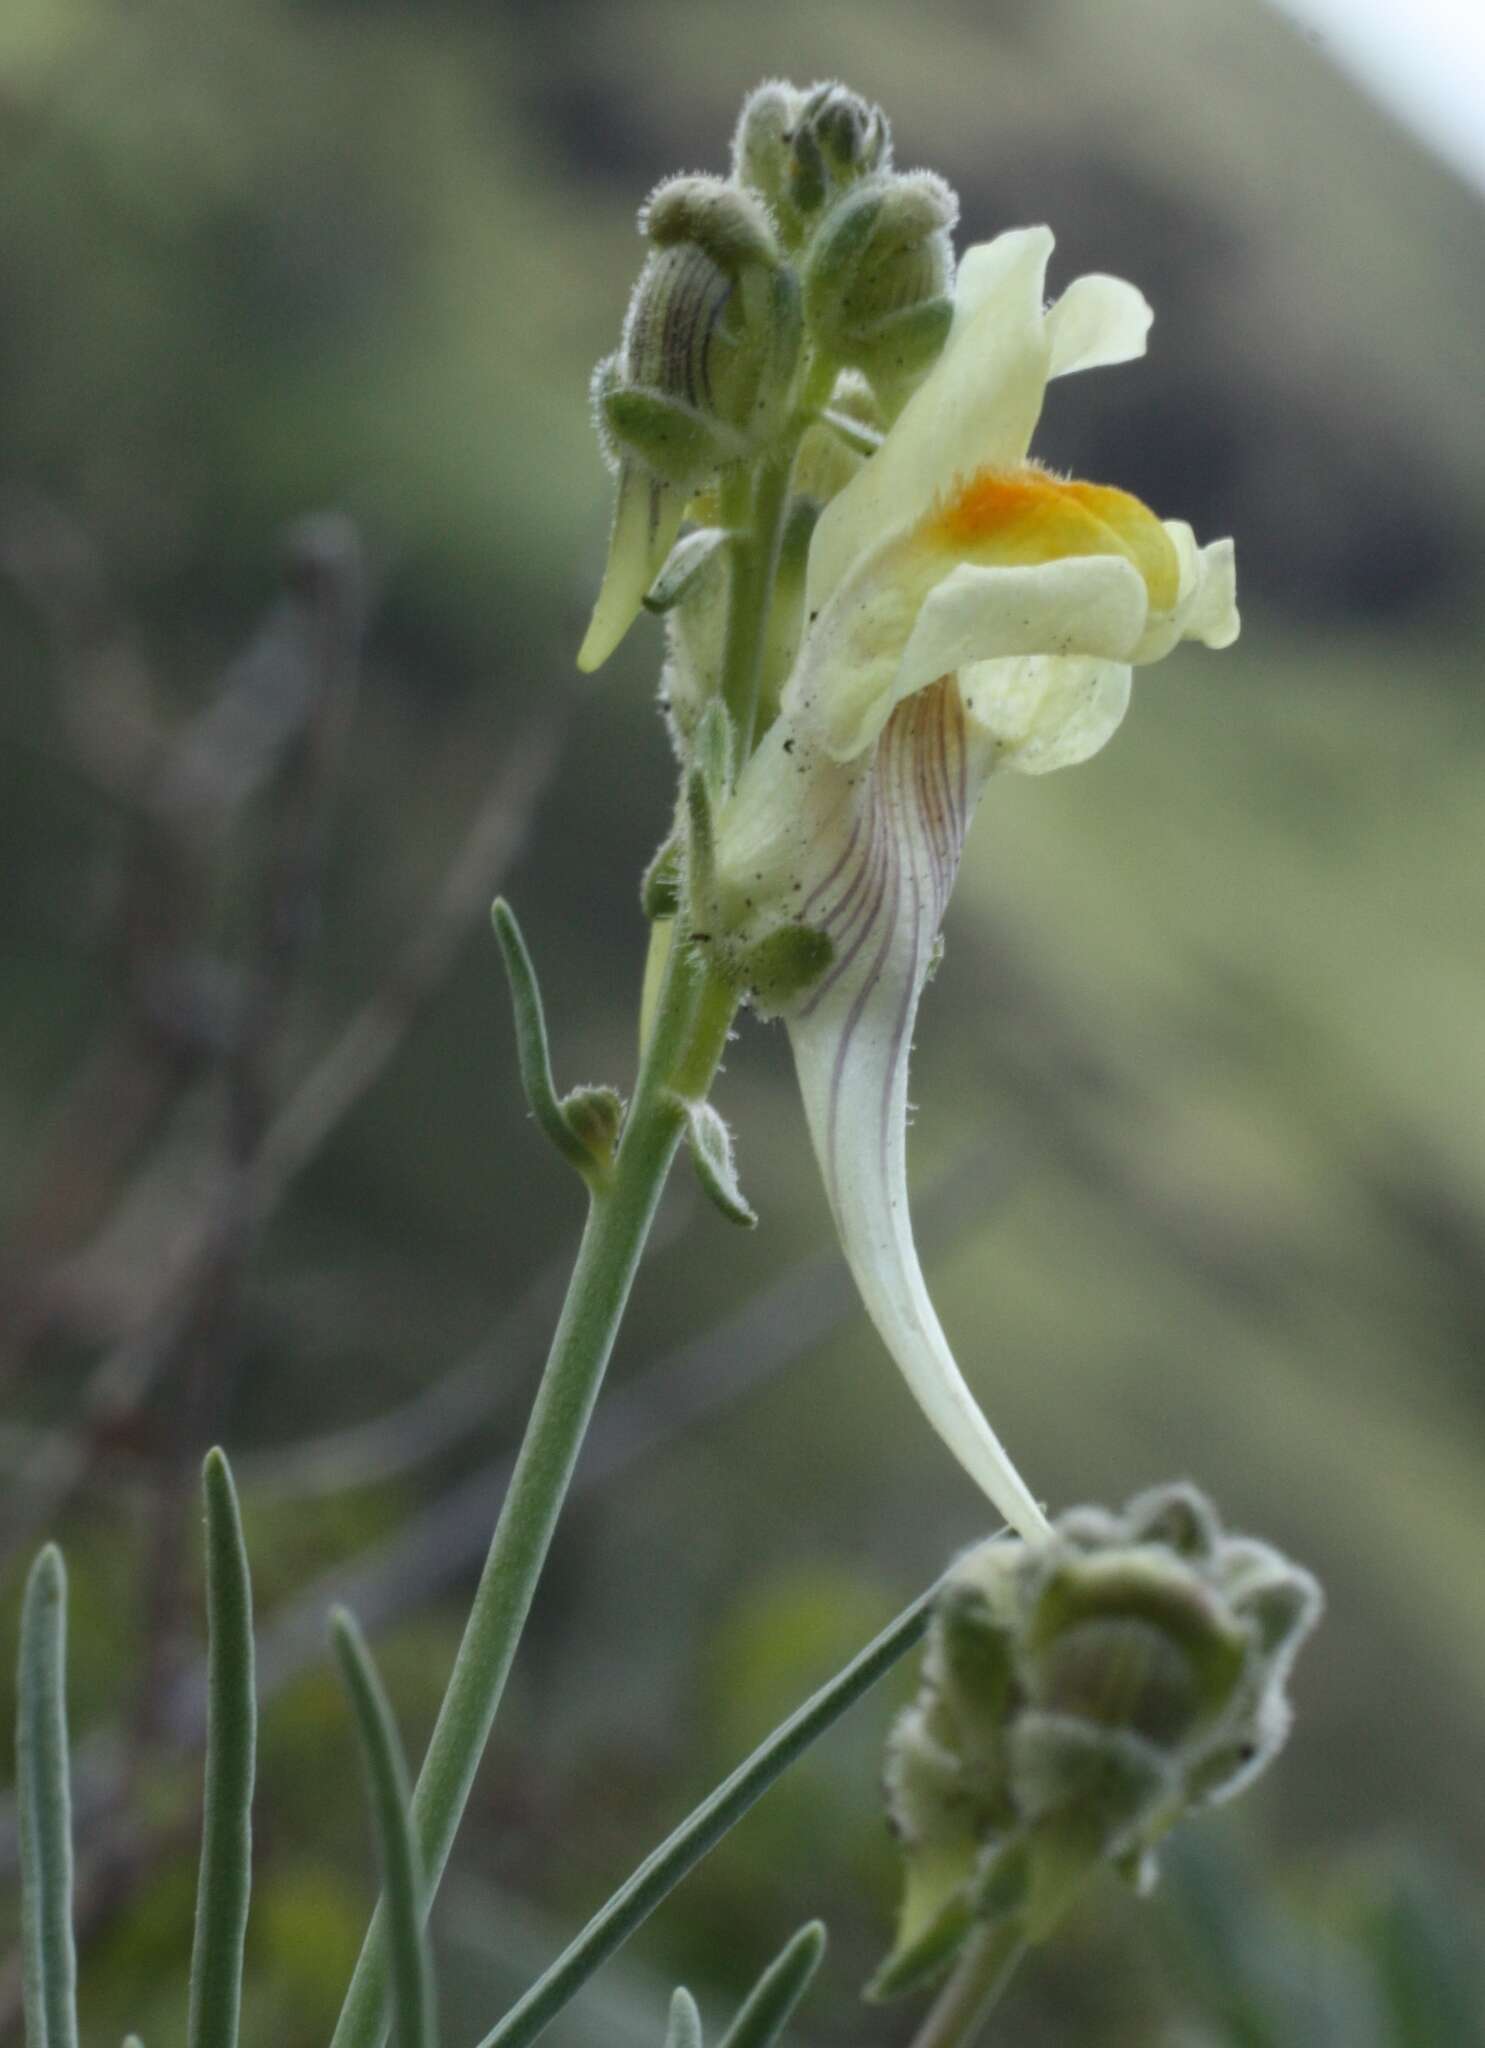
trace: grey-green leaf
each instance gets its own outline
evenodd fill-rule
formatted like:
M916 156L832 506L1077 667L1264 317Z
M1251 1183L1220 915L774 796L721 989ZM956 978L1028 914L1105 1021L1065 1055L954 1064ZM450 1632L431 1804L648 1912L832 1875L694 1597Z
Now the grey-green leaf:
M730 1129L710 1103L687 1100L684 1105L687 1119L687 1145L700 1183L707 1195L728 1220L743 1227L754 1227L759 1219L741 1190L737 1177Z
M819 1968L826 1949L826 1929L820 1921L812 1921L800 1929L758 1979L724 2037L720 2048L772 2048Z
M692 531L677 542L643 600L645 609L661 616L683 601L718 555L730 542L731 536L726 529L711 527Z
M703 2048L703 2032L699 2010L691 1993L685 1987L678 1987L672 1995L664 2048Z
M239 2031L243 1958L251 1885L251 1807L255 1770L256 1712L252 1599L249 1568L236 1495L228 1463L220 1449L213 1449L204 1461L203 1478L206 1530L206 1594L209 1626L207 1738L202 1839L189 1998L188 2048L235 2048Z
M858 420L839 410L828 407L821 412L821 418L853 452L869 457L880 447L883 437L880 431L863 421Z
M357 1624L346 1609L337 1609L332 1617L332 1639L357 1722L382 1873L387 1924L394 2035L400 2048L433 2048L435 2029L432 1969L424 1927L424 1887L420 1857L411 1824L408 1772L389 1702Z
M595 1190L607 1180L612 1146L606 1140L609 1124L600 1120L597 1126L582 1116L570 1116L557 1095L552 1073L543 1006L534 966L512 909L502 897L492 905L492 922L509 980L516 1031L519 1072L529 1108L544 1134ZM582 1110L588 1110L596 1093L617 1103L613 1090L580 1090Z
M68 1744L65 1701L66 1573L60 1549L50 1544L38 1555L27 1580L20 1628L17 1737L19 1830L21 1870L23 1995L28 2048L77 2048L76 1968L72 1918L72 1860Z

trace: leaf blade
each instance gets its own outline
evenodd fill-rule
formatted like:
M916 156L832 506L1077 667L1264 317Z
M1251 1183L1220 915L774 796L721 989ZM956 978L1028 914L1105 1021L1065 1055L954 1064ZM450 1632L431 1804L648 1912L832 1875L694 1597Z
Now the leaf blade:
M256 1764L256 1696L251 1579L236 1493L227 1459L214 1448L204 1462L202 1480L206 1527L206 1597L208 1613L208 1707L202 1838L188 2008L188 2048L235 2048L239 2033L244 1948L251 1890L251 1808Z
M759 1978L736 2015L721 2044L721 2048L772 2048L817 1972L827 1947L826 1928L818 1919L801 1927Z
M28 2048L77 2048L76 1962L72 1920L72 1851L65 1687L67 1584L62 1554L54 1543L41 1550L28 1576L23 1603L18 1664L17 1762L22 1899L22 1972Z
M435 2033L432 1971L424 1925L425 1886L411 1820L409 1776L389 1702L360 1629L348 1611L342 1608L332 1614L332 1639L357 1724L381 1867L388 1934L388 1962L394 2031L401 2048L433 2048Z

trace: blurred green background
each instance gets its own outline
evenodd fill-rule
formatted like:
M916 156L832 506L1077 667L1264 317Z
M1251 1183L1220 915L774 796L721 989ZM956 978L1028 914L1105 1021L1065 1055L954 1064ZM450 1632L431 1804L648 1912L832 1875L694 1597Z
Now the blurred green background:
M5 1617L41 1529L61 1535L71 1561L85 2032L171 2038L187 1961L199 1702L195 1462L219 1438L236 1461L258 1578L265 1708L248 2025L291 2048L324 2035L361 1933L369 1860L347 1715L321 1645L332 1590L374 1626L411 1749L427 1731L580 1220L579 1194L525 1119L486 903L508 890L542 969L561 1077L628 1081L643 938L635 884L668 818L670 759L653 704L659 634L643 622L595 684L572 671L609 517L585 380L614 341L638 258L635 206L672 169L721 169L740 97L760 76L841 77L888 108L902 162L940 169L962 193L964 240L1045 218L1059 235L1054 284L1095 268L1133 277L1158 309L1148 361L1055 386L1037 452L1237 541L1245 637L1221 659L1190 649L1140 680L1128 725L1090 768L991 791L919 1030L913 1158L930 1279L968 1374L1035 1487L1057 1507L1186 1473L1325 1578L1331 1611L1298 1676L1298 1733L1258 1796L1201 1828L1153 1907L1101 1892L1007 2003L1001 2037L1036 2044L1477 2044L1485 1763L1485 943L1482 206L1255 0L935 0L906 5L471 0L9 0L0 29L0 1157ZM779 1032L747 1026L719 1089L761 1228L731 1232L678 1175L435 1922L450 2041L472 2040L685 1807L970 1538L984 1510L919 1419L843 1283ZM876 1794L881 1742L902 1675L784 1782L551 2034L556 2048L659 2041L667 1986L683 1975L711 2022L795 1924L823 1912L834 1942L802 2039L898 2041L911 2016L856 2002L889 1933L895 1879Z

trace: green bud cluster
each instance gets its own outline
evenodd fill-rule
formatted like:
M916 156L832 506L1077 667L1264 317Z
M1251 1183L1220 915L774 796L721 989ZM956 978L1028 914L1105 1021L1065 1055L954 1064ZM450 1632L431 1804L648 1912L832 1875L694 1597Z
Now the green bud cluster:
M1289 1729L1286 1682L1298 1647L1319 1618L1320 1596L1315 1579L1263 1542L1225 1535L1206 1498L1188 1485L1172 1485L1137 1496L1122 1514L1082 1508L1063 1516L1040 1544L995 1540L968 1553L946 1578L931 1626L920 1694L893 1729L886 1763L889 1816L905 1858L906 1884L897 1944L872 1986L873 1996L890 1997L940 1972L972 1932L989 1924L1029 1942L1045 1937L1090 1871L1105 1862L1144 1890L1155 1881L1154 1846L1185 1813L1235 1795L1273 1759Z
M864 373L892 414L940 350L952 316L953 256L950 235L957 218L957 200L945 181L928 172L894 172L889 126L883 112L837 83L819 85L805 93L777 80L760 87L746 102L734 143L734 178L768 203L781 242L800 262L806 330L816 347L837 364Z
M801 90L776 80L757 89L744 104L729 178L697 175L669 179L652 194L639 219L648 247L617 350L598 365L593 384L594 420L619 486L608 568L579 666L590 670L606 659L661 575L688 511L715 520L715 500L731 480L800 452L800 492L819 508L858 466L943 346L952 316L954 194L932 174L894 172L889 127L881 110L837 83ZM687 647L683 613L714 614L727 564L719 559L682 594L672 578L654 606L670 612L676 707L707 697L716 686L715 619L705 617ZM839 441L834 462L822 450L827 434ZM770 660L787 652L785 633Z
M768 81L753 92L744 104L733 146L733 177L760 193L772 209L787 247L799 249L826 208L858 179L890 169L892 150L889 124L883 111L836 82L827 82L803 91L783 81Z

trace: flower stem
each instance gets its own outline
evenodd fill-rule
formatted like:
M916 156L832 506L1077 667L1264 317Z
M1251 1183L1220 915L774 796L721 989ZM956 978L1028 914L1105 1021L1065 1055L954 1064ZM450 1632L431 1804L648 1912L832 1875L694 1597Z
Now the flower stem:
M685 1104L706 1099L736 1011L737 993L699 954L689 932L676 930L669 945L652 1018L646 1017L639 1078L609 1175L590 1177L590 1211L556 1333L413 1797L412 1820L426 1883L425 1912L437 1890L496 1712L603 1378L638 1263L687 1120ZM753 749L771 607L795 453L826 379L822 368L813 367L788 433L756 470L723 484L723 515L734 537L722 684L740 767ZM379 2048L388 2030L389 1998L384 1912L379 1903L349 1985L330 2048Z
M732 590L722 676L722 697L733 726L739 765L747 760L755 743L771 590L774 582L798 436L791 435L780 449L763 462L749 481L745 529L734 542Z
M489 1734L604 1375L639 1260L685 1125L684 1101L706 1098L738 1004L733 990L682 939L671 943L643 1053L638 1083L609 1178L592 1187L588 1218L559 1323L412 1801L412 1818L426 1881L425 1910L436 1892ZM725 673L756 700L774 567L792 459L792 447L771 484L749 493L749 511L762 511L771 524L738 540L730 597ZM332 2048L379 2048L388 2028L389 2006L384 1911L377 1906L332 2039Z
M1026 1951L1025 1931L1016 1920L987 1922L964 1948L944 1989L930 2009L910 2048L968 2048L994 2007Z
M704 1093L720 1060L736 1000L681 944L672 953L636 1092L607 1186L593 1195L568 1294L413 1799L412 1814L430 1901L441 1877L496 1711L603 1377L641 1253L685 1123L676 1085ZM377 1907L333 2037L333 2048L376 2048L385 2036L389 2007L383 1911Z

